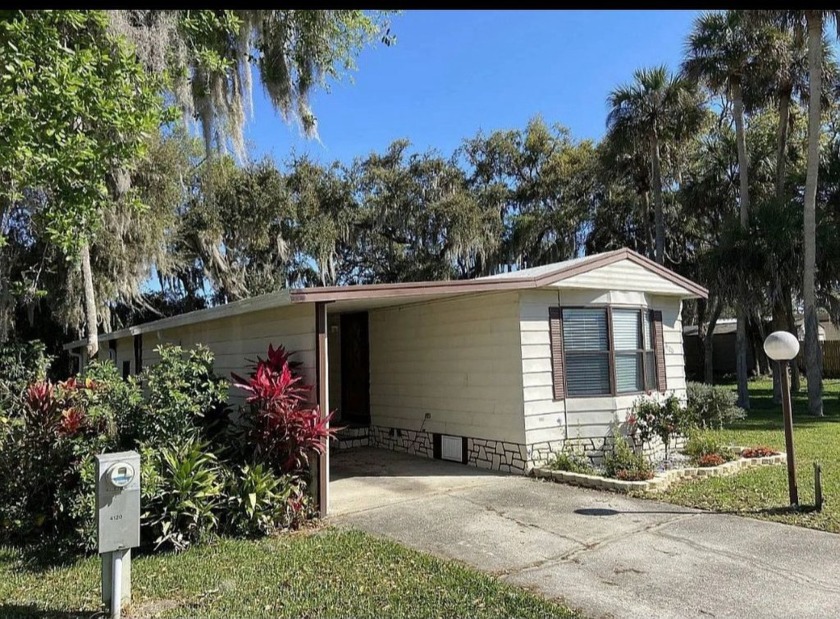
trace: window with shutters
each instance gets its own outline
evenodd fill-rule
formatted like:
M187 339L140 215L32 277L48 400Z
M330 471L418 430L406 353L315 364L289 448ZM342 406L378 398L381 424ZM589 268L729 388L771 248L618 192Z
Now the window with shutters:
M554 308L549 311L554 387L554 398L620 395L656 390L665 391L665 370L661 312L642 308L620 308L608 307L586 308Z
M610 365L610 352L607 313L606 308L586 309L577 309L563 308L562 313L562 324L566 393L568 397L606 395L611 394Z

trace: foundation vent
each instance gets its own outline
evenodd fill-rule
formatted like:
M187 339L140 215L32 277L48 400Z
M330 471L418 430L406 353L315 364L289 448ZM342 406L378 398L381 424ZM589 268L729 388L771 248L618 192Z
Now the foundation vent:
M463 442L461 437L454 436L442 435L441 438L441 459L459 462L463 462Z

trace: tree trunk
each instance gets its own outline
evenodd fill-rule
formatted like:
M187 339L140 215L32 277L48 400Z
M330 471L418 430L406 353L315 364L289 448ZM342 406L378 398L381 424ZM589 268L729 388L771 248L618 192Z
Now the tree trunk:
M778 107L779 119L777 134L777 146L776 179L775 192L776 198L780 205L784 203L785 197L786 163L786 149L790 112L791 88L786 86L781 90Z
M738 405L746 410L750 409L750 404L748 388L748 379L747 348L748 344L747 335L746 314L739 304L737 311L736 330L736 369L737 383Z
M785 310L785 300L782 298L777 298L774 303L772 315L772 327L773 331L787 330ZM773 402L777 404L781 403L781 376L779 363L771 363L773 383ZM795 360L791 365L795 366Z
M98 328L95 296L90 257L90 249L89 244L86 240L82 246L80 252L83 280L86 329L88 339L87 350L88 359L91 360L96 356L99 347L98 336Z
M665 240L664 220L662 190L660 155L659 141L656 129L654 129L652 139L651 149L655 215L655 261L659 264L664 264Z
M717 322L722 310L722 305L719 301L715 306L711 314L705 340L703 344L705 352L704 355L704 382L707 384L714 384L714 365L713 356L714 334Z
M748 178L748 169L749 165L747 155L744 124L744 111L740 80L732 80L732 89L734 117L736 128L736 138L740 184L739 191L739 208L740 222L742 229L746 230L749 225L749 210L750 206ZM738 405L748 410L750 406L748 386L747 348L748 344L747 333L747 317L739 299L736 316L736 372L738 387Z
M785 202L786 158L786 149L790 111L790 103L792 88L786 84L780 91L778 108L779 120L777 132L777 152L775 196L780 209ZM774 331L783 330L789 328L786 319L786 307L791 304L790 294L787 299L777 298L773 304L772 323ZM781 376L779 363L771 363L773 379L773 402L777 404L781 403ZM795 361L791 364L792 370L796 370L797 365Z
M785 305L786 329L798 339L798 331L794 315L793 296L790 288L786 287L783 292L784 296L786 300ZM791 392L798 393L801 389L799 361L803 353L801 350L799 356L790 364L791 372Z
M805 353L809 414L823 417L822 390L822 356L818 336L818 322L815 289L816 265L816 198L819 158L819 142L821 127L821 88L822 14L818 11L807 11L809 72L809 104L807 167L804 202L804 258L803 281L805 343Z

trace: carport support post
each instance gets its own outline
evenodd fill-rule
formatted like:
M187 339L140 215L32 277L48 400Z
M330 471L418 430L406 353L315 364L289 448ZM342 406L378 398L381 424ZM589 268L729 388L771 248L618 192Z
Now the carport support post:
M329 414L328 390L328 360L327 319L326 302L315 302L316 324L316 402L320 409L321 419ZM323 451L318 460L318 510L321 517L326 516L328 511L329 491L329 441L325 441Z

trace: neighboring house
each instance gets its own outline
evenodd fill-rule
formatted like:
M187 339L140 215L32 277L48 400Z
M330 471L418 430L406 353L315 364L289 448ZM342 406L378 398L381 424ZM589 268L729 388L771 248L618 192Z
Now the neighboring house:
M127 375L156 362L155 347L167 342L187 347L203 343L215 353L218 374L245 373L249 360L264 354L270 342L294 351L323 408L338 410L336 423L353 426L358 442L508 472L523 473L561 448L566 439L589 441L595 449L605 441L614 420L623 421L634 400L647 391L674 393L684 399L685 383L681 317L681 300L707 296L705 288L627 249L470 280L291 289L148 323L100 336L101 346ZM320 461L321 505L327 505L328 454ZM84 362L84 340L66 346Z
M714 375L718 377L736 375L736 319L720 319L716 324L712 342ZM702 380L704 371L697 325L685 325L683 333L686 367L686 376L691 380ZM820 310L820 323L818 335L820 341L829 341L840 340L840 332L830 321L826 313ZM755 347L760 340L750 339L747 348L747 364L751 374L759 371L755 357ZM802 350L804 350L804 328L801 316L796 319L798 335ZM768 318L764 323L765 332L768 333L773 329Z

